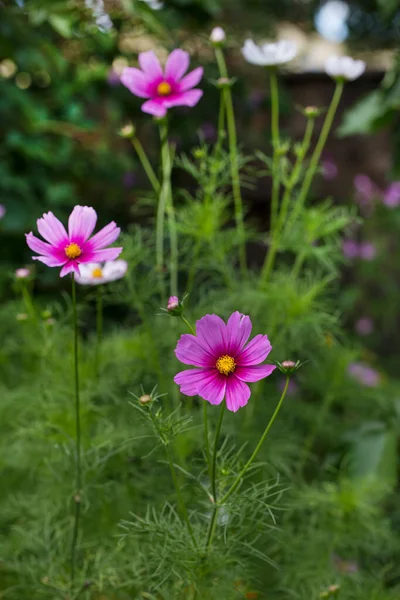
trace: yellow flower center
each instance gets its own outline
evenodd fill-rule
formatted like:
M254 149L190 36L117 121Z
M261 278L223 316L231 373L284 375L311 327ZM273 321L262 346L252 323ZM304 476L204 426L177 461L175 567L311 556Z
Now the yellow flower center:
M172 90L172 89L169 83L165 81L164 81L160 83L157 88L157 93L162 96L166 96L170 94Z
M92 272L92 277L95 278L102 278L103 276L103 274L102 269L97 267Z
M219 357L216 363L216 367L220 373L226 375L226 376L233 372L235 370L236 364L234 360L231 356L227 355L222 355L224 356Z
M78 244L74 243L70 243L65 249L65 253L68 258L73 260L74 259L78 258L82 253L82 251Z

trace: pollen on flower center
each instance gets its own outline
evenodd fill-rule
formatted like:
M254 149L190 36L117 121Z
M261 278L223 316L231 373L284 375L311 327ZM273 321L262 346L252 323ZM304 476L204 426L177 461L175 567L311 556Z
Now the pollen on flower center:
M97 267L92 272L92 277L95 278L102 278L103 276L103 272L101 268Z
M215 365L219 372L227 376L235 370L236 364L234 360L231 356L227 355L222 355L224 356L219 357Z
M82 253L82 251L78 244L74 243L70 243L69 245L65 247L65 253L68 258L73 260L74 259L78 258Z
M160 83L157 88L157 93L162 96L166 96L170 94L172 90L172 89L169 83L165 81L164 81Z

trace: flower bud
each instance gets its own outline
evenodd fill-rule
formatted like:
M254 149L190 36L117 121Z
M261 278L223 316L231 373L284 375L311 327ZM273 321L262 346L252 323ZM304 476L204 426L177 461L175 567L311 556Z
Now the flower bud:
M29 269L27 268L20 268L15 271L15 277L18 279L24 279L29 277L31 273Z
M139 397L139 403L144 406L152 402L153 399L151 395L147 394L143 394L143 395Z
M309 118L316 118L321 112L322 111L315 106L308 106L304 108L304 115Z
M127 123L126 125L121 128L119 134L120 132L121 137L128 139L134 137L136 129L132 123Z
M212 29L210 36L210 40L213 44L218 45L223 44L226 38L226 36L225 31L219 26Z
M296 372L300 367L304 365L304 362L299 361L288 360L286 360L281 362L277 362L276 364L278 368L283 374L290 375Z
M174 310L174 309L178 308L179 304L179 298L176 296L171 296L168 301L167 308L168 311Z

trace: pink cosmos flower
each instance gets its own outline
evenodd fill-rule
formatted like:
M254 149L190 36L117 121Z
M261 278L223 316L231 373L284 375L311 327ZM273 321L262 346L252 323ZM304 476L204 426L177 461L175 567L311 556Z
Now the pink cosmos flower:
M127 67L122 71L121 81L133 94L139 97L148 99L142 106L142 111L158 117L164 117L168 109L177 106L186 106L193 107L198 103L203 93L201 89L193 89L201 80L203 73L203 67L198 67L185 76L185 74L189 67L190 58L188 53L176 48L168 57L163 71L158 59L152 50L140 53L138 58L141 69Z
M97 213L93 208L85 206L75 206L69 218L68 225L68 233L61 222L56 218L52 212L45 213L42 218L37 220L37 229L46 242L34 236L32 232L26 234L26 240L29 247L40 256L32 256L33 260L38 260L51 267L62 267L60 274L61 278L72 272L80 274L79 264L83 263L111 261L117 258L121 252L123 248L105 248L119 237L120 231L115 222L111 222L92 237L90 237L95 227L97 219Z
M360 244L359 249L359 254L360 258L367 261L371 261L375 259L377 252L375 245L369 242L365 242Z
M385 190L383 198L383 202L387 207L394 208L400 205L400 181L397 181L390 184Z
M372 319L368 317L363 317L359 319L358 319L356 323L355 324L355 328L358 334L364 336L370 335L374 330L374 323Z
M360 383L368 387L374 387L378 386L381 380L379 373L374 369L364 363L357 362L353 363L348 366L348 373L356 380Z
M173 380L180 386L181 393L190 396L198 395L212 404L216 405L221 403L225 397L228 410L235 412L241 407L246 405L251 394L250 388L244 382L256 382L270 375L276 367L269 364L261 365L271 351L272 347L266 335L257 335L247 344L252 328L251 318L236 311L230 317L226 325L218 315L206 315L196 323L196 335L186 334L182 335L176 347L175 354L182 363L195 366L197 368L179 372Z

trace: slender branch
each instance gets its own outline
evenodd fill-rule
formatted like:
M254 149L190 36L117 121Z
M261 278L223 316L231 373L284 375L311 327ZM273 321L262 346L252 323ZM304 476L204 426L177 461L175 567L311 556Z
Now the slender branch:
M222 88L222 96L225 108L228 134L230 164L232 184L232 189L235 211L235 218L239 244L239 259L242 276L247 277L247 268L245 239L244 216L243 203L241 194L240 183L239 164L237 148L237 137L232 96L230 87L227 85ZM215 47L215 53L221 77L228 78L228 73L223 53L220 47Z
M317 169L321 154L327 140L343 91L344 85L344 81L338 81L329 107L315 148L310 160L309 166L306 172L302 186L295 206L290 217L286 227L288 232L291 229L300 214L305 202L312 182Z
M180 317L181 319L185 324L188 328L191 333L191 334L196 335L195 329L193 327L187 319L181 314Z
M240 484L245 474L255 459L260 449L272 426L279 412L286 394L291 377L287 376L285 386L277 406L253 453L237 477L235 481L223 497L219 503L224 504Z
M74 496L75 506L74 523L71 548L71 582L73 583L75 576L76 548L79 532L80 509L81 501L80 497L82 484L81 473L81 435L80 412L79 378L78 351L78 326L75 276L72 273L72 298L73 314L74 336L74 369L75 391L75 411L76 433L75 444L76 442L76 490Z
M271 220L271 231L274 232L278 215L278 210L280 183L279 166L279 148L280 144L279 127L279 96L277 75L276 68L274 67L269 69L271 104L271 128L273 151L272 182Z
M138 156L144 170L155 192L159 194L161 186L153 169L142 145L139 139L135 136L131 140L133 146Z
M211 546L212 541L215 531L217 520L217 515L219 507L218 505L216 481L216 464L220 434L223 418L225 411L225 401L221 405L219 417L215 437L212 461L211 474L211 486L213 499L214 503L213 510L208 530L206 542L206 553Z

